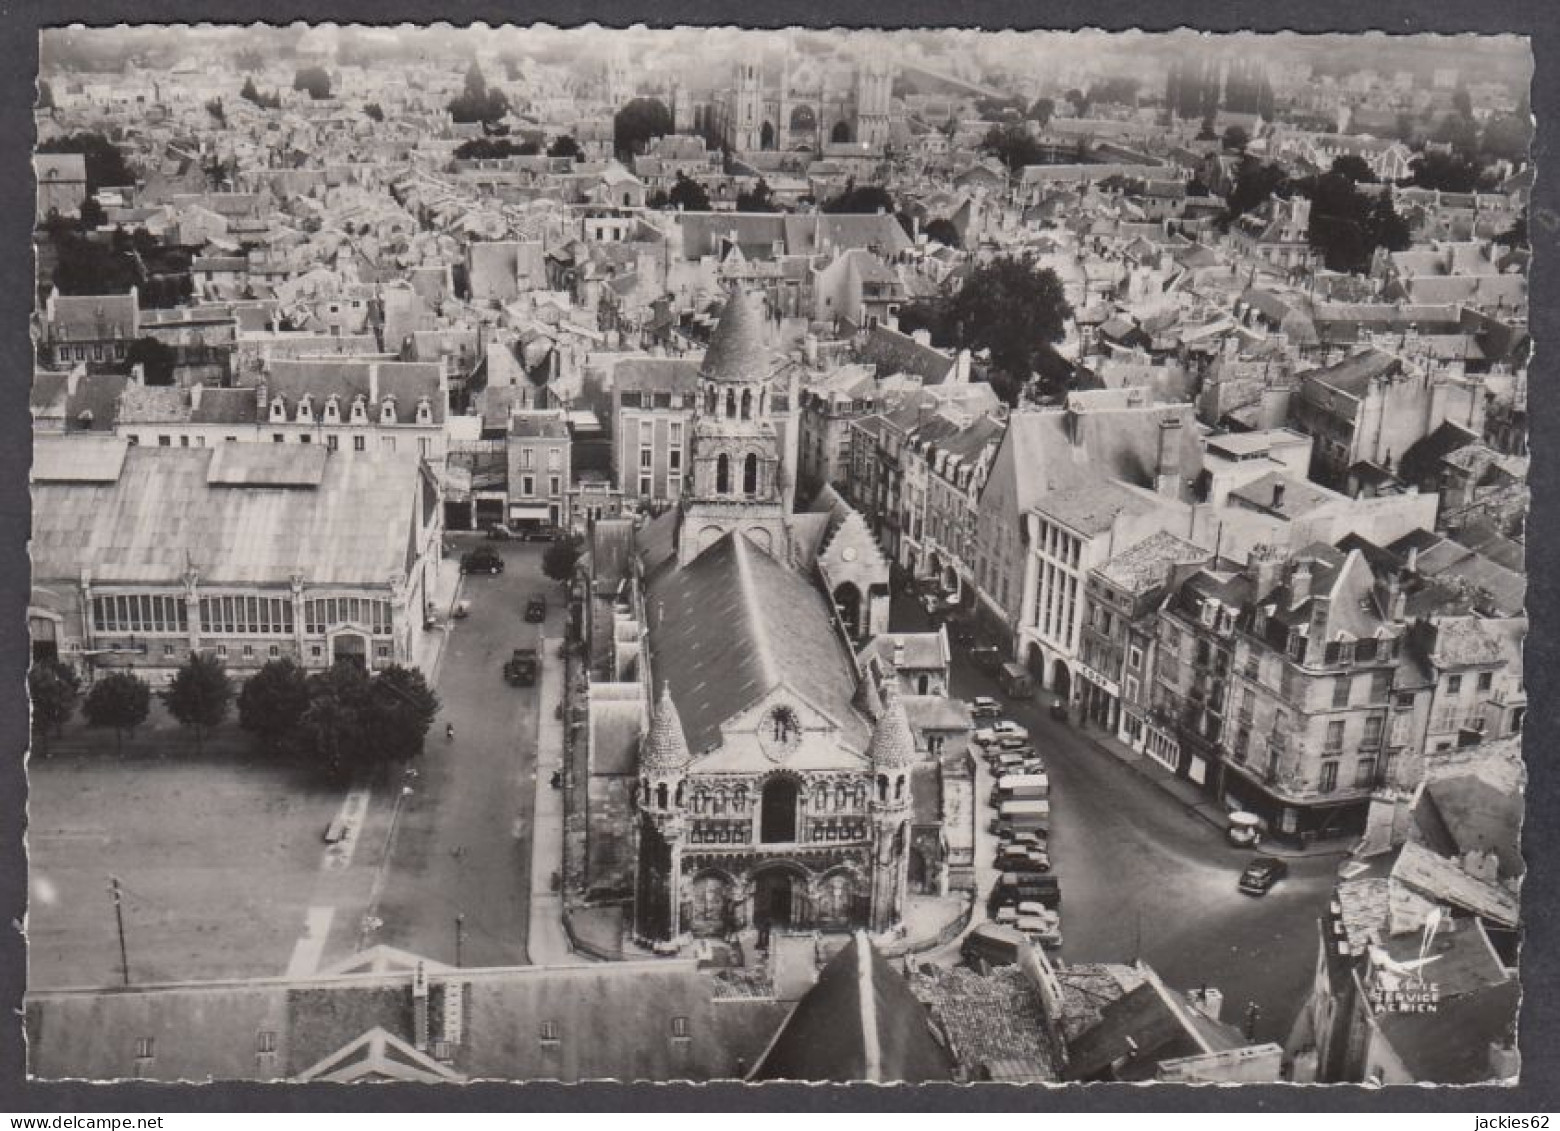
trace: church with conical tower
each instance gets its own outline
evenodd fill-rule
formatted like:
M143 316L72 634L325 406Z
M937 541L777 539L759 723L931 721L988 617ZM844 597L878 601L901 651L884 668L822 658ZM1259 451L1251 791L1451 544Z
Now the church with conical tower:
M645 706L633 787L634 935L653 945L779 929L892 931L903 918L917 830L914 798L937 795L914 781L939 775L935 744L918 735L902 701L898 680L858 661L858 650L885 628L888 561L837 497L816 510L790 514L776 410L782 359L766 343L767 322L758 297L736 292L727 303L701 367L687 481L679 506L638 532L640 647L633 665Z

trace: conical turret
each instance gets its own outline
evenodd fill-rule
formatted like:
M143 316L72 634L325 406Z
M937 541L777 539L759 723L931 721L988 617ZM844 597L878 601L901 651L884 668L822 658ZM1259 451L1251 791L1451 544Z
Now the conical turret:
M692 761L681 721L667 683L663 683L662 692L652 716L650 728L645 740L643 752L642 771L649 774L679 773Z
M891 678L886 683L883 698L883 709L874 730L869 748L869 755L874 769L890 769L908 767L916 759L914 738L903 705L900 701L895 679Z
M701 364L700 375L704 380L722 382L755 383L767 378L775 360L774 352L765 344L764 317L758 296L737 288L732 294L712 335L710 345Z

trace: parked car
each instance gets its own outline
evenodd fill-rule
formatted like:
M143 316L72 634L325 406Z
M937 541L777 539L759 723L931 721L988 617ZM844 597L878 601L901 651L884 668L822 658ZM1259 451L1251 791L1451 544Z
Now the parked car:
M561 528L551 524L544 523L523 527L519 533L519 537L525 541L541 541L548 542L556 540L561 533Z
M1020 907L1015 929L1047 948L1056 949L1062 945L1059 917L1053 913L1045 916L1025 915Z
M504 571L505 561L494 550L483 547L468 552L461 557L461 572L466 574L475 573L499 574Z
M1027 729L1012 720L1002 719L992 723L992 729L998 739L1016 739L1020 744L1029 741L1029 733Z
M512 539L512 535L508 528L500 524L491 524L486 529L486 536L489 540L502 541L508 541Z
M1034 832L1023 832L1015 834L1008 844L1044 850L1047 843L1045 836Z
M1044 850L1008 844L999 849L993 864L999 871L1015 873L1048 873L1051 869L1050 858Z
M994 918L1000 909L1006 907L1016 907L1021 903L1034 902L1059 911L1062 899L1060 880L1053 874L1044 874L1008 872L1000 875L988 899L988 914Z
M1263 836L1265 825L1260 817L1248 812L1237 811L1229 813L1226 833L1229 843L1238 847L1258 848Z
M540 623L545 620L547 612L547 603L545 597L538 595L530 597L525 612L525 621L532 623Z
M976 696L972 702L971 709L973 717L980 719L997 719L1001 713L1001 704L994 698L986 696Z
M1247 894L1261 896L1287 875L1288 867L1286 862L1275 857L1259 856L1252 859L1241 874L1238 884L1239 891Z

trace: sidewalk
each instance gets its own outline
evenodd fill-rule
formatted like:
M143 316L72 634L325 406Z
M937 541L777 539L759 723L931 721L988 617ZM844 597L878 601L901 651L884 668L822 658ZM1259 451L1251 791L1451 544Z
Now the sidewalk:
M441 556L436 563L433 580L426 604L428 613L436 623L432 628L424 629L420 623L414 628L412 639L412 665L420 669L431 685L436 681L438 665L451 627L450 613L458 597L463 580L458 560ZM420 610L412 610L413 616L420 616Z
M1085 728L1069 723L1079 736L1100 750L1113 756L1172 798L1192 815L1203 820L1223 833L1227 828L1228 808L1189 780L1181 777L1141 752L1134 750L1116 737L1093 727ZM1340 856L1348 854L1351 842L1340 840L1319 842L1304 848L1287 844L1275 838L1267 838L1260 847L1263 854L1289 858Z
M532 966L580 965L592 960L573 951L563 925L563 894L552 889L552 876L562 872L564 825L563 791L549 784L553 772L563 770L563 723L555 712L564 695L566 669L564 659L558 654L561 641L555 637L543 637L541 645L543 659L539 683L536 773L530 884L531 902L528 933L528 954Z

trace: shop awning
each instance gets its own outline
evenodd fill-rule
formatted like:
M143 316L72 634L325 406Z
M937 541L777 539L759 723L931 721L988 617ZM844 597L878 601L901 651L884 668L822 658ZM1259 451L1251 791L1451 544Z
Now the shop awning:
M551 513L547 505L509 504L509 520L535 520L546 521L550 519Z

